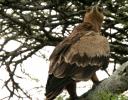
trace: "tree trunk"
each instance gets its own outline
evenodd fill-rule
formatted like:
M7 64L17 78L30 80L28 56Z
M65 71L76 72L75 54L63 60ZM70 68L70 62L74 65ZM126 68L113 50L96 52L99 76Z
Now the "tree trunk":
M79 97L79 100L111 100L110 97L111 99L112 95L119 94L123 93L124 91L128 90L128 61L126 62L116 70L113 74L114 75L112 75L108 78L102 81L99 85L94 88L93 88L87 92L83 94L83 95ZM107 99L104 99L105 98Z

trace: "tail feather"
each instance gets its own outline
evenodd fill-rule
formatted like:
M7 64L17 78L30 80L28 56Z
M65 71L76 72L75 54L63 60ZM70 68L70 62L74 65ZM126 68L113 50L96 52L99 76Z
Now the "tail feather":
M61 78L57 78L53 75L49 75L46 86L46 93L45 94L47 98L47 100L51 100L55 98L58 94L60 94L67 84L68 84L73 81L70 77Z

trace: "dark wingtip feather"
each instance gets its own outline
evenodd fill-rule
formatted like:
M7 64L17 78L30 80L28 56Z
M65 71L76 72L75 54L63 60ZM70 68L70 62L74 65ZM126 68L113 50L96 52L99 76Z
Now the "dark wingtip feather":
M47 99L48 100L50 100L54 98L59 94L60 94L66 85L73 81L70 77L61 78L57 78L53 75L49 75L46 86L46 91L45 95Z

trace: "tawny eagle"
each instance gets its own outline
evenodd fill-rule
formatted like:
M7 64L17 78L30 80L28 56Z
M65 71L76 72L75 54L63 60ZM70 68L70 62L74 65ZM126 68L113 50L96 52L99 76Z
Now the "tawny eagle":
M68 93L70 94L70 98L73 100L75 100L77 98L76 91L76 82L79 81L86 81L90 79L92 80L94 84L98 83L99 81L95 73L98 70L107 68L109 62L109 58L110 50L108 40L103 36L102 36L100 31L103 20L103 9L97 6L91 6L91 7L87 9L85 15L84 20L82 23L75 27L71 34L61 42L57 45L50 57L49 59L50 61L49 74L46 86L46 100L53 100L58 95L62 92L63 89L67 89Z

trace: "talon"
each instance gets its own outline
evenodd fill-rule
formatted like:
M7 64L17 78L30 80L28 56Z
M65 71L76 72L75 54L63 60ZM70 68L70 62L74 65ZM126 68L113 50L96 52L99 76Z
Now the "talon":
M94 83L92 87L92 89L95 89L97 85L98 86L101 82L102 81L98 81Z

